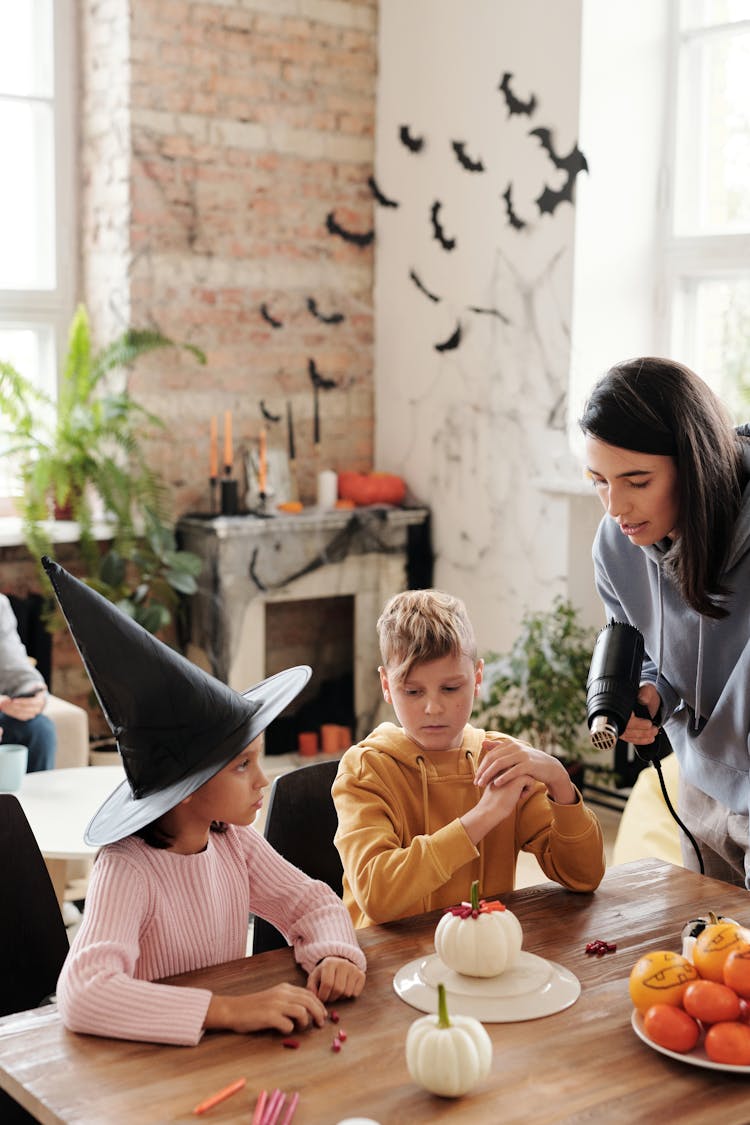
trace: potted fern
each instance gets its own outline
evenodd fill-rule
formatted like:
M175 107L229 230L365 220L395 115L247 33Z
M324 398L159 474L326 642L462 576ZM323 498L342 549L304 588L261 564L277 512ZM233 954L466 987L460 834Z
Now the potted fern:
M584 751L590 747L586 721L586 684L596 633L580 624L576 608L565 599L557 598L551 611L528 613L523 617L518 634L509 652L505 654L489 653L486 658L484 679L475 715L478 725L518 737L562 759L573 777L582 777Z
M191 344L176 343L156 330L129 328L101 351L92 348L89 319L84 305L79 305L72 320L57 399L47 395L10 364L0 360L0 412L13 432L7 455L17 457L23 491L19 504L25 543L37 563L43 554L54 556L51 516L60 515L77 521L81 554L86 570L85 580L155 633L169 623L179 595L194 592L201 561L194 554L176 549L172 525L166 514L166 490L145 459L140 437L148 430L165 428L162 420L142 407L116 374L147 353L166 348L184 348L200 363L206 362L203 353ZM112 547L102 555L94 529L97 508L104 514ZM40 582L49 590L47 578L40 566Z

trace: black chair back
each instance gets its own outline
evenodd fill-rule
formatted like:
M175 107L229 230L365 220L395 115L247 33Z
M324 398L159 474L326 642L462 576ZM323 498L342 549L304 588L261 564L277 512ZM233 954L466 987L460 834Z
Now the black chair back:
M280 854L311 877L326 882L341 897L343 886L343 867L333 840L338 824L331 788L338 768L338 760L331 759L304 766L275 778L271 789L264 832L265 837ZM255 917L253 929L253 954L284 947L288 944L277 929L264 919Z
M58 977L69 948L69 943L60 908L40 850L21 806L12 794L0 794L0 915L3 921L0 927L0 1017L35 1007L55 991Z

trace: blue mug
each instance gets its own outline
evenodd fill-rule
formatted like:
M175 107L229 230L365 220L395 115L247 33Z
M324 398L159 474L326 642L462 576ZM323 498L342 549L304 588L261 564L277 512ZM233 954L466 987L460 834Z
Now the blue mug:
M27 770L28 748L21 745L0 743L0 792L15 792L20 788Z

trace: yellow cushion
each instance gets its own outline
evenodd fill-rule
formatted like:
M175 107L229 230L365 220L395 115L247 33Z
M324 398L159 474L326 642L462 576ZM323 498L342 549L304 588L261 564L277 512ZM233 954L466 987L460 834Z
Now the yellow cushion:
M682 865L680 842L681 831L668 810L661 789L656 769L650 765L639 774L625 805L613 849L613 863L618 864L649 857L656 857L677 865ZM676 757L673 753L660 762L667 791L673 807L678 808L678 774Z

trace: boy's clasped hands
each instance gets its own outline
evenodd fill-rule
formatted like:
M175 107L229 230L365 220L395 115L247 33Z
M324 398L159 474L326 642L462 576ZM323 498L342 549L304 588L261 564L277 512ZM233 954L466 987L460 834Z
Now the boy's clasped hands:
M513 813L519 801L534 788L536 781L544 784L552 800L559 804L573 804L577 802L577 795L566 769L556 757L510 737L482 742L482 757L475 776L475 783L483 792L475 808L463 815L461 820L472 842L477 843L490 829Z

